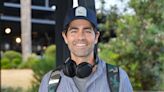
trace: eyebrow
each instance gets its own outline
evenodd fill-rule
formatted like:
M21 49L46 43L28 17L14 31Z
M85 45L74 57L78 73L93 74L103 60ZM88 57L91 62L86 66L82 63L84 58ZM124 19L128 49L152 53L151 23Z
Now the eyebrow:
M69 30L74 29L78 29L78 27L71 26L67 29ZM91 27L87 26L89 27L85 27L82 29L92 29L94 27Z
M77 29L79 28L72 26L71 25L68 29L68 30Z
M94 29L91 27L84 27L84 29Z

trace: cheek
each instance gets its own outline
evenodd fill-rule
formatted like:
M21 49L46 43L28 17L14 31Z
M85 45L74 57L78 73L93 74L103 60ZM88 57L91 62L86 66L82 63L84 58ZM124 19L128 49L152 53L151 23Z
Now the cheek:
M66 39L68 44L71 44L73 42L73 38L71 37L67 37L67 39Z
M92 44L96 44L97 43L96 38L92 38L94 37L90 38L87 38L87 41Z

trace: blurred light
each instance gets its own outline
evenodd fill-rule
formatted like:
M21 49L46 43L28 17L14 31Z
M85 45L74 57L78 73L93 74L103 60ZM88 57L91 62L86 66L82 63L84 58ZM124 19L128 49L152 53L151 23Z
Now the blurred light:
M46 48L46 46L43 46L43 50L47 49Z
M21 43L21 38L17 37L16 39L16 43Z
M11 28L6 28L5 31L6 34L10 34L11 32Z
M4 44L5 50L9 50L10 49L10 45L7 43Z
M53 6L52 4L51 9L56 10L56 6L54 4Z
M37 51L40 51L41 50L41 46L39 44L37 47Z

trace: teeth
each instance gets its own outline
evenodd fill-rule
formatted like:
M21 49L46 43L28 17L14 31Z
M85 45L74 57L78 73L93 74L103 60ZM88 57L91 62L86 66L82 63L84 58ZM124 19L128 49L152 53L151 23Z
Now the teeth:
M86 46L86 44L76 44L76 46Z

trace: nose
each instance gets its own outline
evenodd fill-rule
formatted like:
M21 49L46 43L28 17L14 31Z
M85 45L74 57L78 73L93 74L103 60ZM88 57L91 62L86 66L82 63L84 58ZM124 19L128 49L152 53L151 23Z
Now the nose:
M85 37L85 32L82 30L78 31L78 33L77 38L81 40L81 39L85 39L86 35Z

